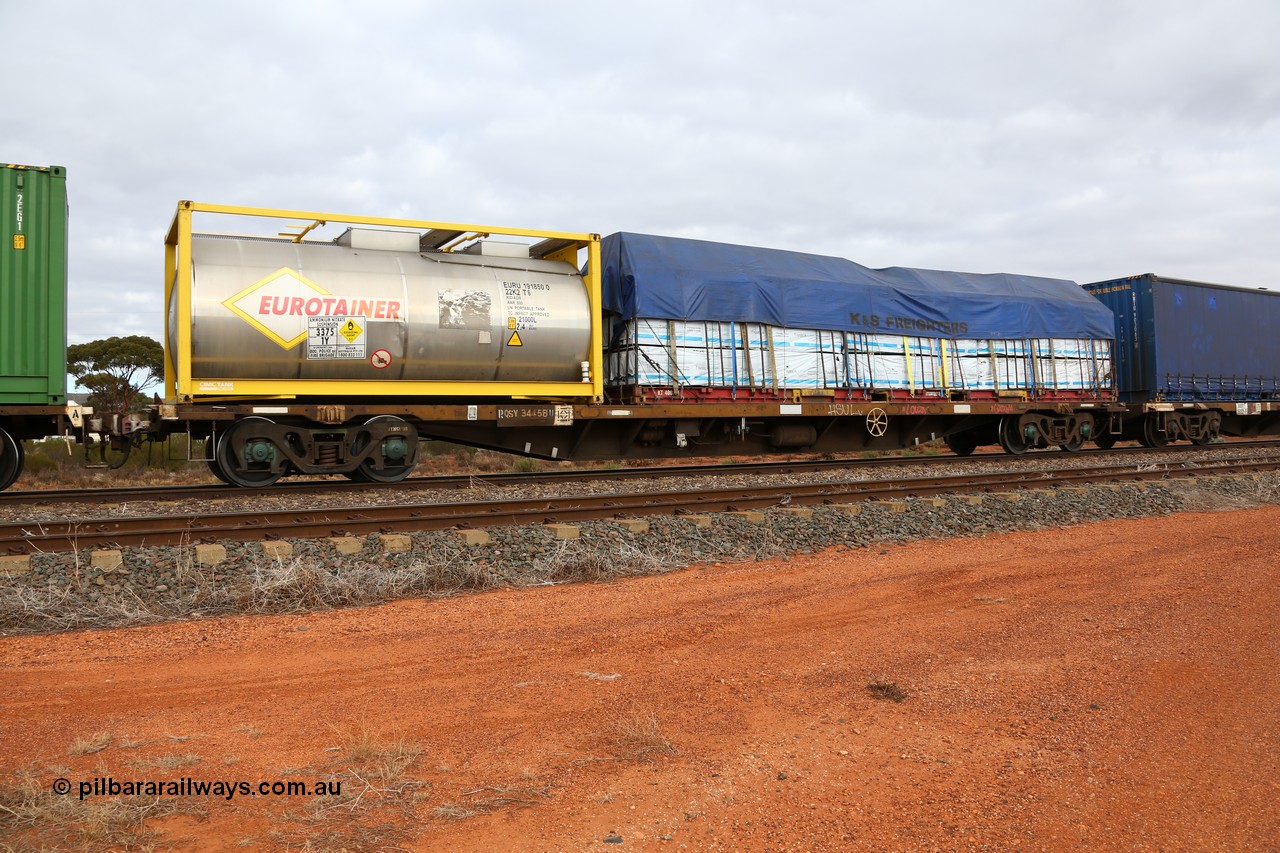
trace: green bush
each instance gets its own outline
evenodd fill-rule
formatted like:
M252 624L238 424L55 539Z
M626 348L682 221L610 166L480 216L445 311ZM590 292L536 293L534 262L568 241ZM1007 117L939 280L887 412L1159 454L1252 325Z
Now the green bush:
M528 457L518 457L512 462L511 471L518 473L530 473L542 470L542 465L540 461L534 458Z
M204 462L186 462L187 436L173 436L169 442L146 442L140 447L131 449L127 460L117 469L106 468L105 464L119 462L122 454L110 451L103 457L101 444L92 444L88 446L59 439L49 439L24 442L26 460L23 473L14 487L19 489L104 487L185 482L207 482L213 479Z

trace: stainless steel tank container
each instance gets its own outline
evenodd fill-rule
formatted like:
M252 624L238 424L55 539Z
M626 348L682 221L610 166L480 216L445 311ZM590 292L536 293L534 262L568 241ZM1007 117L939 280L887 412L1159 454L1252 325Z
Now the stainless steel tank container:
M527 248L509 243L469 252L418 252L417 233L352 229L336 242L297 242L276 239L192 235L192 284L191 375L196 378L277 379L579 382L590 348L591 317L585 283L571 263L527 258ZM176 353L175 304L170 304L169 352Z

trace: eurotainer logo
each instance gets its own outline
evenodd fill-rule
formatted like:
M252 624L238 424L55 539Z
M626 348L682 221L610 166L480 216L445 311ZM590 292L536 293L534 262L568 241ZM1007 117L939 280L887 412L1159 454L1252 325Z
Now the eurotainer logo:
M288 268L281 268L224 301L223 305L285 349L291 349L308 338L310 321L314 318L345 318L354 321L357 328L365 326L368 320L384 320L397 321L403 319L404 307L400 300L345 297L333 294L296 271Z

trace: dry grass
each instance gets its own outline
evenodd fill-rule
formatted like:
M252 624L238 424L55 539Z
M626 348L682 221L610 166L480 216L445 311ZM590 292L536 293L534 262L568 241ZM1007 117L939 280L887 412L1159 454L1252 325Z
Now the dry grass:
M431 812L434 817L444 820L449 820L454 821L461 820L479 815L480 811L453 803L446 803L441 805L434 807Z
M339 731L340 753L335 762L364 772L366 776L380 782L398 783L404 780L404 773L424 752L421 746L408 742L403 735L386 735L362 723Z
M907 691L894 681L877 678L866 686L872 696L878 699L902 703L907 697Z
M247 576L227 593L228 601L211 601L205 609L245 613L294 613L373 604L416 596L449 595L464 590L488 590L506 583L486 565L472 562L468 555L432 564L415 564L407 567L360 561L328 565L310 562L303 559L259 561Z
M287 815L286 819L296 824L294 830L278 830L272 834L275 841L290 848L333 850L366 850L397 846L416 822L415 807L427 795L428 783L410 777L409 772L424 750L399 735L387 735L362 723L336 730L339 741L338 754L314 774L342 787L340 795L317 798L301 813Z
M201 763L203 759L199 755L187 753L189 754L161 756L150 760L147 765L167 772L182 767L192 766Z
M261 614L301 613L374 604L407 598L445 596L509 586L588 581L661 573L677 565L626 543L563 541L528 568L511 575L489 564L470 550L448 551L406 566L387 565L381 561L358 559L332 564L305 558L282 559L259 558L248 566L244 575L228 580L215 580L212 569L198 566L184 556L179 559L177 591L168 597L143 599L127 588L114 591L97 590L97 600L75 585L34 587L23 584L0 585L0 632L42 632L143 625L194 617L244 613Z
M61 631L91 627L105 627L152 624L181 615L142 601L130 592L107 593L95 600L71 588L39 587L35 588L19 585L0 587L0 630L16 632L25 631Z
M671 568L675 564L664 561L659 555L647 552L627 543L608 543L581 539L557 541L553 549L543 554L534 562L533 572L540 582L596 582L612 578L658 574Z
M550 787L510 786L487 786L482 788L462 793L464 797L475 797L460 803L444 803L433 808L432 815L443 820L460 820L483 814L489 814L502 809L529 807L550 796Z
M128 589L101 592L96 600L77 587L33 587L21 584L0 585L0 632L46 632L153 624L198 616L250 613L258 614L299 613L373 604L410 597L452 595L464 590L484 590L511 584L485 564L473 562L468 554L439 562L392 568L372 561L356 561L327 565L302 559L282 560L258 559L245 576L230 582L215 580L210 570L180 562L182 593L169 598L143 600Z
M1176 484L1175 494L1179 497L1181 510L1191 512L1220 512L1247 508L1258 505L1258 500L1238 496L1222 494L1196 484Z
M630 710L613 717L605 732L614 758L644 761L656 755L674 755L678 750L663 733L660 722L652 710L634 705Z
M201 815L205 806L197 800L132 796L100 797L81 800L73 793L66 796L55 795L32 775L19 775L14 782L0 782L0 850L147 850L156 848L157 835L145 827L146 820L178 814Z
M72 742L67 751L67 755L84 755L97 753L109 746L113 740L113 735L108 732L99 732L86 737L78 738Z

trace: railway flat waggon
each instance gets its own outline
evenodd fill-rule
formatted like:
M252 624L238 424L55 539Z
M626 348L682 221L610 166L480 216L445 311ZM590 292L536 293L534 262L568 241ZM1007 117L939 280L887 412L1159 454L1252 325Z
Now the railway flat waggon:
M754 419L759 439L749 446L757 451L797 448L826 451L905 446L942 437L955 452L968 453L981 444L1000 442L1011 454L1052 445L1076 450L1093 435L1096 419L1115 402L1111 360L1112 321L1109 312L1069 281L1021 275L964 273L906 268L871 269L843 258L684 239L623 233L605 237L603 287L607 332L608 389L620 403L683 407L673 442L652 441L655 452L680 450L686 442L703 450L741 445L745 430L730 420L696 416L709 403L744 406L787 401L772 418Z
M1011 275L978 275L907 269L872 270L839 258L633 234L595 235L182 203L166 243L166 400L139 435L159 436L180 430L205 441L207 462L220 477L245 486L267 485L287 473L340 473L359 479L396 480L413 470L419 439L440 439L549 459L677 458L799 450L819 452L911 445L943 437L960 453L990 438L1013 452L1054 444L1075 450L1091 436L1097 414L1114 406L1109 313L1071 282ZM194 220L217 216L277 222L271 234L238 236L198 229Z

